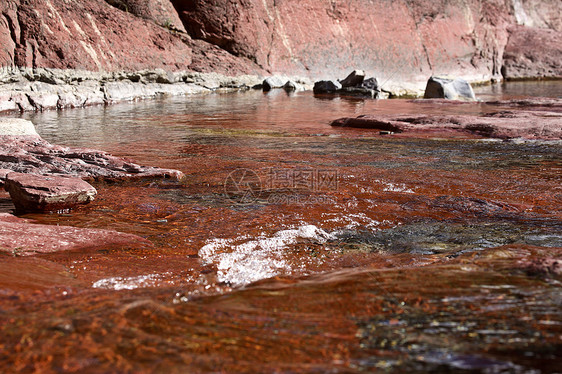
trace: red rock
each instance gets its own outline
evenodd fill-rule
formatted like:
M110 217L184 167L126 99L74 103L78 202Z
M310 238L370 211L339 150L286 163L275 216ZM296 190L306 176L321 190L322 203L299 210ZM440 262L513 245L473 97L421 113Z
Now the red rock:
M185 32L185 29L182 22L179 17L177 12L169 0L105 0L110 4L122 10L143 18L150 20L161 26L174 30Z
M524 259L518 263L519 268L525 270L529 275L550 276L557 276L562 275L562 259L550 257L545 258L531 259Z
M0 264L0 288L14 290L35 290L48 288L57 286L72 287L80 285L88 286L75 278L64 265L55 263L47 260L36 257L18 258L10 258L5 255Z
M481 116L471 115L366 115L350 118L341 118L332 122L331 126L352 127L413 134L433 133L447 138L448 134L459 133L470 134L485 137L506 139L513 138L538 139L562 139L562 113L554 111L546 111L539 107L530 107L526 110L506 110Z
M510 28L510 34L504 55L504 64L502 68L502 74L508 79L536 78L553 77L562 78L562 32L553 30L533 28L529 27L520 26Z
M519 108L531 110L536 111L546 111L562 113L562 100L554 98L526 98L528 99L510 100L506 100L492 101L486 102L487 105L491 105L495 106L511 108Z
M141 166L98 150L65 147L51 144L38 136L20 136L0 135L0 169L8 169L15 172L39 174L44 175L51 174L68 175L85 179L98 179L115 180L154 177L172 178L179 180L184 177L182 172L175 170Z
M143 13L142 17L116 8L101 0L76 1L70 2L63 0L31 0L27 1L9 0L0 4L1 24L0 40L6 40L7 51L0 52L0 61L8 61L2 66L41 67L100 71L131 70L160 67L170 70L185 70L191 62L191 48L183 41L182 37L148 19L150 14L157 11L152 6L156 3L166 3L166 1L150 1L143 11L137 7L132 7ZM174 18L171 12L170 19Z
M522 1L517 8L509 2L494 0L454 2L436 2L427 0L371 1L354 0L343 2L313 0L293 1L253 0L106 0L80 0L69 2L65 0L5 0L0 5L0 65L8 66L44 67L115 71L149 69L212 71L237 75L243 73L304 75L314 79L333 79L357 67L379 78L383 88L404 94L408 90L420 93L428 77L434 74L462 76L468 80L483 81L499 76L505 47L508 41L508 27L518 22L562 31L562 3L556 0ZM189 35L183 34L178 13ZM48 96L36 99L48 104Z
M393 81L410 82L421 88L432 73L454 75L481 81L500 76L503 52L508 37L507 26L517 23L511 5L496 0L457 2L407 1L365 1L332 2L313 0L279 2L251 0L172 0L191 36L221 47L236 56L252 60L268 71L289 74L303 74L322 79L337 77L351 69L358 68L378 77L385 88ZM522 10L527 12L529 20L541 20L543 16L530 10L547 8L551 11L562 11L560 2L549 1L536 4L524 3Z
M15 255L27 256L39 253L50 253L64 251L81 250L112 247L148 246L153 245L148 241L138 236L110 230L93 229L35 224L28 220L17 218L10 214L0 213L0 251L6 252Z
M94 187L79 178L64 176L44 176L33 174L9 173L6 178L4 187L10 194L10 196L18 212L49 211L54 211L74 208L76 206L86 204L94 200L97 193Z

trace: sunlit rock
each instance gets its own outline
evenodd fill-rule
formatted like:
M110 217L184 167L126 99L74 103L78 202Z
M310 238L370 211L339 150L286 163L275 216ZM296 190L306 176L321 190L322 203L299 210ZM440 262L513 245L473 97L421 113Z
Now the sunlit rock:
M471 86L466 80L459 78L442 77L432 76L427 83L425 91L424 98L440 98L454 100L475 101L476 99L475 95Z
M96 189L86 182L79 178L64 176L44 176L31 174L15 173L9 173L6 177L5 184L5 188L10 194L10 196L18 212L51 211L64 210L73 208L79 205L83 205L93 201L97 193Z
M26 136L24 135L38 136L38 135L32 122L27 120L16 118L0 118L0 135L17 136Z
M64 251L93 249L111 246L152 246L150 242L138 236L119 232L112 230L107 230L36 224L29 220L21 219L6 213L0 213L0 252L5 252L19 256L27 256L39 253L48 253Z
M562 78L562 66L561 62L562 54L562 32L553 30L519 26L510 27L510 34L504 55L504 63L502 67L502 75L507 79L526 79L552 77Z
M272 89L281 88L286 84L287 80L277 76L272 76L265 79L262 84L263 85L263 89L264 91L268 91Z

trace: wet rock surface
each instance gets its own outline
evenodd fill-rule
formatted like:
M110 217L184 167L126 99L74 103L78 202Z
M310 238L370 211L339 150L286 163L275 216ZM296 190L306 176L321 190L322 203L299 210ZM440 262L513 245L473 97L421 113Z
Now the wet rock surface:
M136 235L121 233L111 230L105 230L36 224L29 220L21 219L7 213L0 213L0 251L14 256L27 256L37 254L59 252L63 251L92 250L110 247L118 247L151 246L150 242Z
M562 114L559 110L560 106L560 100L549 100L545 102L535 101L536 106L529 106L528 110L505 110L498 112L480 115L412 115L408 116L380 115L363 115L356 117L338 119L330 123L332 126L351 127L370 129L400 133L426 133L444 136L457 132L485 137L504 139L518 138L533 139L549 139L558 140L562 139ZM504 106L513 106L521 105L516 101L494 102L493 105Z
M51 144L40 137L35 130L33 123L22 119L1 119L0 124L0 183L9 193L18 213L38 211L51 211L66 210L92 201L97 193L96 189L81 179L98 180L118 180L140 178L171 178L179 181L184 178L183 172L175 170L141 166L96 150L63 147Z
M68 175L86 179L95 179L118 180L151 177L159 177L179 179L183 179L183 173L175 170L152 167L144 167L110 155L105 152L96 150L65 147L51 144L38 136L20 136L0 135L0 168L10 170L21 173Z
M8 191L17 211L21 213L38 211L45 212L70 209L79 205L83 205L93 201L97 193L96 189L86 182L79 178L72 177L48 176L42 176L34 174L10 173L5 177L5 184L4 188Z
M68 144L85 144L92 129L104 128L104 138L97 143L117 154L128 154L140 161L177 167L189 175L189 184L166 180L103 184L95 201L69 213L27 214L45 226L95 227L129 232L149 239L155 246L116 246L19 257L16 250L0 253L0 343L8 353L0 356L0 365L36 371L132 372L235 372L278 371L357 372L392 371L555 372L559 367L560 307L560 274L530 272L523 263L543 259L548 266L561 255L560 142L515 142L370 135L363 130L325 126L332 118L356 116L357 111L386 114L478 114L520 109L517 103L504 106L431 100L426 101L334 99L316 98L311 94L287 95L280 90L266 95L257 91L234 95L212 95L187 101L177 98L87 110L87 126L78 126L73 112L33 114L49 139L64 138ZM280 199L239 204L225 196L225 179L237 168L255 171L270 194L277 193ZM338 186L306 190L297 177L327 170L337 172ZM130 114L139 116L116 127L99 125ZM295 190L285 182L300 182ZM160 128L175 129L164 136Z

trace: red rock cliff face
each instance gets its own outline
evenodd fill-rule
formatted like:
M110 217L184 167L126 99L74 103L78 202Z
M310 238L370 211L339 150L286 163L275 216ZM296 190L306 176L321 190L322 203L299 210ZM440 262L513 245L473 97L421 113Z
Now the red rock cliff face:
M341 77L352 68L363 69L386 85L421 86L430 74L453 74L480 81L500 76L504 51L509 36L508 27L517 24L562 31L562 2L555 0L236 0L74 0L5 0L0 3L0 65L5 66L45 67L96 70L137 70L147 68L162 68L169 70L215 71L229 74L252 73L280 73L321 78Z
M560 27L561 1L447 0L334 0L330 1L306 0L172 0L179 12L188 33L194 38L202 39L219 46L233 54L250 59L268 71L326 77L342 76L342 72L355 68L363 69L385 81L418 82L425 81L430 74L458 74L473 80L485 80L500 76L503 52L508 39L507 27L512 24L523 23L552 28Z
M4 64L25 67L67 68L89 70L115 70L124 69L131 70L147 68L155 65L175 70L184 68L191 63L191 51L186 44L153 22L118 9L101 0L78 1L50 0L10 0L2 2L2 17L0 21L5 27L0 37L5 47L2 59Z
M0 66L36 67L101 71L132 71L146 69L162 68L169 71L186 70L203 71L205 66L214 71L236 75L243 73L264 73L256 65L242 58L235 57L217 46L200 40L192 40L185 30L176 10L169 0L1 0L0 5Z
M326 77L342 76L343 72L353 68L363 69L376 76L383 82L424 82L430 74L458 74L473 80L481 81L500 76L503 52L508 38L507 26L518 22L553 28L560 27L561 1L546 1L458 0L346 0L319 1L314 0L172 0L179 12L187 31L192 37L202 39L219 46L233 54L250 59L268 71Z

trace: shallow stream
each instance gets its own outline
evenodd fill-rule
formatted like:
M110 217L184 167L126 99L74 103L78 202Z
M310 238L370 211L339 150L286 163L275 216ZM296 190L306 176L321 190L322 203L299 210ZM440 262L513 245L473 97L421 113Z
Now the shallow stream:
M12 371L63 372L369 372L373 371L508 372L555 372L562 356L562 277L531 272L523 264L562 256L562 150L561 143L504 141L470 138L440 139L385 135L363 129L331 128L327 123L340 117L364 114L478 114L502 110L485 104L451 105L395 100L314 97L311 93L253 92L158 99L111 106L28 114L42 136L51 143L100 149L147 165L179 169L188 176L184 182L150 180L121 183L97 183L98 197L92 204L69 213L25 215L42 223L112 229L149 238L154 247L101 248L83 253L62 253L23 258L0 257L1 268L27 274L26 279L0 288L0 366ZM538 96L561 97L560 82L520 83L475 89L483 100Z

